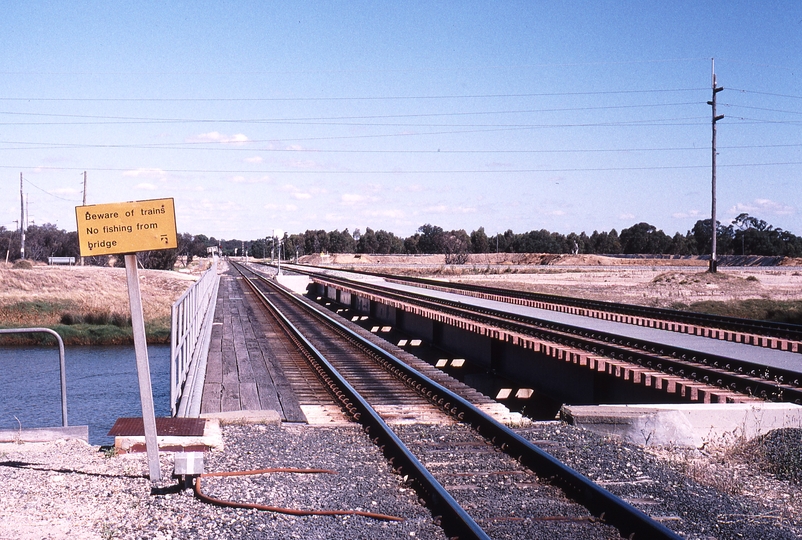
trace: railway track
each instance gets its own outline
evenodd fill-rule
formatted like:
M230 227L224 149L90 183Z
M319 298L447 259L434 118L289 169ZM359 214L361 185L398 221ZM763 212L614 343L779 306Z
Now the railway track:
M470 402L487 399L463 387L466 398L445 387L447 377L422 362L420 367L442 380L438 382L377 347L355 329L334 320L331 316L296 298L243 267L236 265L260 300L308 360L331 393L349 415L363 425L366 432L380 446L397 471L408 478L427 502L448 534L462 539L503 537L650 538L679 538L672 531L556 460ZM389 428L386 418L397 424L395 430Z
M448 315L456 321L478 325L531 340L540 340L583 353L574 362L599 364L586 356L607 359L601 363L601 368L612 374L638 382L655 378L662 379L659 383L671 393L678 383L686 401L746 401L757 399L802 403L802 378L796 371L763 365L759 363L719 355L629 336L623 337L616 334L512 313L507 311L471 305L455 300L439 298L407 291L392 290L373 283L350 280L331 275L312 273L314 279L354 293L395 305Z
M350 270L354 273L380 277L392 282L411 284L421 287L533 307L679 332L710 337L771 348L784 348L802 353L802 347L797 347L795 342L802 342L802 326L788 323L756 320L652 307L601 301L547 294L513 290L487 286L381 273Z

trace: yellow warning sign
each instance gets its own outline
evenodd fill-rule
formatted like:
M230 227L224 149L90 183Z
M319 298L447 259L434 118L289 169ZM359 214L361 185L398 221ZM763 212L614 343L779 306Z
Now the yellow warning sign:
M77 226L81 257L101 255L133 253L143 251L177 248L174 202L172 198L82 206L76 207Z

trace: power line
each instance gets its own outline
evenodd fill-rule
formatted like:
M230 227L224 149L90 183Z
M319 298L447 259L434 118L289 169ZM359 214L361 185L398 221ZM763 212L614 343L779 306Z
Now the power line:
M246 119L228 118L211 119L207 118L165 118L143 117L130 117L95 115L89 115L0 111L0 114L12 116L25 116L90 119L116 121L167 123L217 122L224 123L281 123L294 122L303 123L313 121L368 120L399 118L422 118L524 114L559 112L582 112L602 110L611 110L681 106L697 106L699 102L675 102L673 103L630 105L616 105L589 107L571 107L491 111L465 111L445 113L426 113L375 115L320 117L279 118Z
M779 93L765 92L733 88L728 87L727 91L733 91L742 93L747 94L764 95L768 96L788 98L793 99L802 99L802 95L781 94Z
M734 104L726 103L728 104L719 104L728 107L762 111L773 112L787 114L802 115L802 111L797 111L777 109L768 108L742 105Z
M249 98L59 98L37 97L0 97L0 101L24 102L316 102L339 101L397 101L420 100L477 99L549 97L648 94L694 92L708 90L705 88L680 88L676 89L626 90L573 92L516 93L502 94L430 95L408 96L365 96L335 97L271 97Z
M132 125L155 124L163 125L168 124L226 124L230 123L247 124L310 126L357 127L449 128L503 128L528 129L578 127L617 127L640 126L691 125L686 123L682 124L669 124L669 122L676 122L698 120L705 118L700 116L692 117L658 118L639 120L589 123L549 124L444 124L430 123L426 124L414 123L378 123L327 121L294 121L247 119L241 119L215 120L211 119L175 120L150 120L78 122L0 122L0 125L13 126L77 125Z
M459 150L439 149L417 150L367 149L268 148L244 148L238 145L217 143L213 147L207 141L195 142L152 144L108 144L60 143L21 141L0 141L1 144L31 145L27 147L15 148L2 148L6 150L21 150L54 148L63 149L103 148L116 149L147 149L208 151L212 150L221 151L279 153L345 154L474 154L540 154L563 153L606 153L629 152L684 151L709 150L701 147L630 148L606 149L538 149ZM735 146L719 148L758 148L802 146L801 144ZM275 142L268 140L247 140L248 144Z
M340 175L347 174L362 175L366 174L387 175L429 174L503 174L565 172L641 171L648 170L682 170L708 168L710 165L694 165L639 166L631 167L590 167L505 169L463 169L441 170L358 170L320 169L316 170L302 169L273 169L267 170L225 169L170 169L148 168L147 171L155 174L170 173L219 174L314 174ZM102 172L129 172L134 173L141 169L121 168L66 167L51 167L35 166L41 170L82 170ZM747 163L735 164L718 164L719 168L733 168L802 165L802 161L788 161L782 162ZM35 168L17 165L0 165L1 169L18 169Z
M55 198L63 200L69 202L81 202L79 201L64 198L54 194L40 187L32 182L26 178L23 177L24 181L28 183L30 185L46 194L47 194Z

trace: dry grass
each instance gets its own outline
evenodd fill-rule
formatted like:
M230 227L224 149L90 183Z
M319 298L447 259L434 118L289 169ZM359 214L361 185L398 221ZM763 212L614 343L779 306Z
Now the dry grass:
M127 321L130 315L126 276L124 268L88 267L57 267L37 265L30 269L0 268L0 326L55 326L60 324L65 316L76 321L106 321L119 326L121 321ZM140 286L146 325L169 326L170 306L191 284L195 277L177 272L140 270Z
M645 447L646 451L666 462L681 473L701 484L711 487L723 493L750 497L775 510L770 517L782 522L802 520L802 486L799 482L802 477L799 446L800 442L800 429L779 429L765 436L748 441L742 438L731 439L723 438L718 441L708 441L702 449L659 447Z

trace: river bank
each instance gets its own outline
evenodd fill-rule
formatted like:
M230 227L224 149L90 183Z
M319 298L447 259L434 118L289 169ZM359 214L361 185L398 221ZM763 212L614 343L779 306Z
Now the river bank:
M57 331L67 345L120 345L133 343L125 268L83 266L61 267L36 264L29 268L17 268L2 263L0 267L0 328L45 327ZM196 279L207 263L203 260L179 271L139 270L140 285L147 337L149 344L167 344L170 338L170 307ZM35 345L49 343L53 338L45 335L0 335L0 345Z

